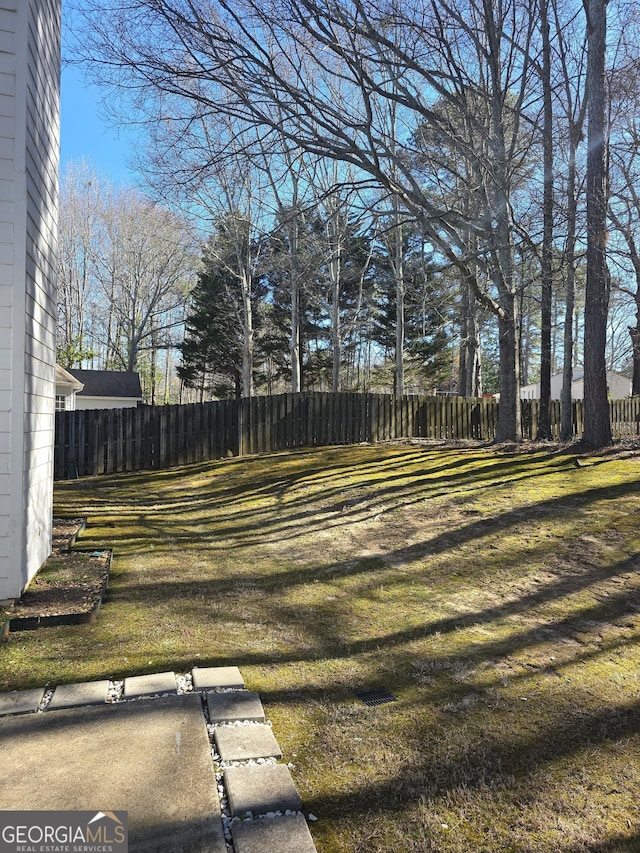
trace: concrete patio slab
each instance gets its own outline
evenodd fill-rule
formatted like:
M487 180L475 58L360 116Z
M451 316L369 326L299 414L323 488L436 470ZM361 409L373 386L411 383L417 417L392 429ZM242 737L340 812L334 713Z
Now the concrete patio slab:
M128 677L124 679L124 698L126 699L150 695L169 693L176 693L177 689L176 677L174 672L164 672L160 673L138 676Z
M223 688L243 689L245 686L244 680L237 666L225 666L221 667L194 667L192 670L193 686L195 690Z
M53 696L46 709L48 711L87 705L102 704L106 702L109 686L109 680L62 685L56 686Z
M43 697L45 692L43 688L35 688L37 689L26 690L0 694L0 715L17 714L27 713L36 711Z
M264 722L265 718L264 710L258 693L247 691L239 691L235 692L207 692L207 704L211 723L227 722L249 720L260 722Z
M262 819L233 823L231 827L235 853L283 853L317 853L314 843L305 820L301 815Z
M240 766L227 768L224 772L224 777L231 815L236 816L252 812L254 816L261 815L271 812L299 811L303 806L288 767L282 764L257 766Z
M215 730L214 737L218 753L223 761L244 760L273 757L280 758L282 754L279 746L269 726L260 724L256 725L221 727Z
M200 695L188 694L160 698L150 702L115 703L0 719L0 753L7 772L0 775L0 810L124 810L128 812L129 850L142 853L226 853L217 788Z

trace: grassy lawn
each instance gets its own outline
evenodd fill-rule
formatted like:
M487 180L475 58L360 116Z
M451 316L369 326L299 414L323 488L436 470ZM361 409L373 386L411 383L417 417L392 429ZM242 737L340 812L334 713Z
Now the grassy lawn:
M319 852L523 853L640 851L640 456L629 453L580 458L544 451L514 454L486 450L399 446L358 446L235 459L161 472L88 479L56 484L56 514L90 518L78 546L114 548L110 593L96 623L87 627L46 629L13 635L0 648L0 690L166 670L186 671L195 665L239 665L249 688L259 691L306 807L319 818L311 827ZM370 708L355 699L354 690L384 686L398 701Z

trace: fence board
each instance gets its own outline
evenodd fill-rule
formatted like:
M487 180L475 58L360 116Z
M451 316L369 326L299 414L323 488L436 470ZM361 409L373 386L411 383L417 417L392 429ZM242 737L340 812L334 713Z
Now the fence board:
M307 393L226 400L199 404L129 409L57 412L55 419L54 477L58 479L123 471L148 470L224 457L281 450L287 448L382 441L408 437L493 440L497 424L498 403L492 399L450 398L406 395ZM637 436L640 432L640 397L610 402L611 425L614 437ZM522 431L525 438L535 438L539 401L523 400L522 405ZM572 401L573 435L581 436L583 427L582 401ZM557 439L560 433L561 404L552 400L551 411L552 435Z
M489 433L489 413L487 404L487 400L483 399L480 403L480 410L481 414L480 421L480 433L478 438L482 439L486 435Z

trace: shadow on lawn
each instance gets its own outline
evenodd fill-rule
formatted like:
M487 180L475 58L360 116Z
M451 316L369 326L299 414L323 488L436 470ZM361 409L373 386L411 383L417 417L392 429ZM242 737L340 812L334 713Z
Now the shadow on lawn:
M445 635L458 629L525 614L533 609L638 570L638 558L634 555L610 567L594 565L579 573L556 572L556 579L501 603L436 620L426 620L418 625L354 641L340 631L341 621L348 617L340 602L314 605L313 613L301 613L300 607L289 608L276 601L284 589L293 589L319 581L360 579L360 586L349 590L350 595L360 597L383 582L386 588L407 583L406 571L393 569L394 560L408 563L446 552L453 546L494 535L499 537L512 525L523 521L523 508L505 511L492 519L481 519L413 545L387 553L384 559L353 560L306 568L298 567L269 574L248 571L240 578L200 577L186 581L176 581L174 566L161 576L146 574L142 583L134 572L115 574L106 606L116 606L121 602L144 602L149 607L164 600L173 599L183 603L183 619L193 611L201 611L208 602L228 602L228 618L234 620L234 608L249 589L246 599L259 598L267 624L300 624L305 639L300 649L293 648L287 652L246 649L242 657L245 664L283 663L321 658L334 659L384 650L385 658L403 657L405 644L440 633ZM467 659L493 658L540 643L549 633L566 636L580 629L584 623L599 623L621 618L634 612L638 605L638 594L624 590L540 627L526 628L504 640L497 640L469 650ZM544 516L557 517L569 512L579 524L578 512L600 501L616 501L637 493L638 478L609 487L595 487L580 493L546 499L525 508L529 524ZM174 519L166 519L166 534L171 537L172 549L184 547L184 554L204 549L222 550L214 532L208 535L194 547L194 532L173 530ZM240 529L263 541L272 531L245 524ZM156 530L148 524L146 531L154 542ZM427 577L429 568L416 568ZM531 558L531 553L522 555L523 562ZM455 476L471 477L474 471ZM557 544L550 539L549 550Z
M386 554L385 559L353 560L265 574L250 570L239 579L202 577L182 582L147 574L141 583L132 571L115 576L106 607L143 602L152 608L163 599L179 599L186 619L192 607L199 612L209 602L226 598L229 609L221 621L243 620L233 608L254 601L263 609L265 624L299 625L304 641L285 651L262 650L257 643L243 652L241 661L212 653L201 665L235 664L260 666L377 655L376 662L365 667L367 687L375 680L399 692L416 684L410 661L418 654L409 650L413 641L508 619L515 629L506 638L489 637L455 653L458 660L469 665L519 653L541 643L585 632L638 613L640 592L637 588L613 589L611 584L622 575L637 573L640 560L636 554L609 566L586 563L580 572L558 572L546 584L517 593L510 599L456 615L399 628L383 621L384 633L350 641L348 599L313 606L312 610L277 602L285 590L334 579L361 581L349 594L361 597L383 577L385 587L407 583L407 572L393 568L394 560L411 563L490 536L501 536L513 525L571 514L580 536L580 514L600 502L620 501L638 494L639 476L626 482L548 498L481 519ZM246 546L254 540L273 541L369 518L391 509L409 508L418 501L477 491L479 481L490 487L521 479L571 471L571 487L579 488L582 471L569 466L572 460L542 454L542 461L503 459L474 468L480 456L473 452L449 466L439 450L371 460L370 452L350 457L364 460L327 468L335 454L318 453L311 468L295 456L296 470L286 473L279 457L274 457L271 471L252 484L251 479L265 460L247 466L246 481L229 488L222 483L203 486L202 493L188 494L179 485L185 471L162 475L161 483L175 485L175 491L150 500L144 536L114 533L112 545L122 544L131 561L143 542L184 552ZM359 789L304 800L306 808L328 818L357 817L365 821L385 812L398 813L426 797L442 801L455 789L484 791L511 785L503 770L514 776L525 806L545 797L541 778L539 791L526 785L549 761L558 761L584 750L630 739L640 733L640 703L613 705L603 709L580 707L579 692L567 691L573 702L558 702L534 731L510 729L508 734L484 732L475 745L461 744L448 755L428 745L450 725L446 720L418 723L413 737L426 745L421 755L403 762L393 779L370 775ZM338 684L328 689L260 690L265 705L344 702L353 688ZM597 842L557 847L558 853L631 853L640 849L640 834L630 827L629 832ZM598 648L576 645L549 670L553 673L638 641L622 632ZM296 494L287 517L273 517L273 500L284 506L287 493L305 483L331 483L343 473L346 481L355 464L368 478L344 488L337 484L311 495ZM579 592L592 592L592 600L555 617L545 613L537 625L518 618ZM123 477L124 492L104 498L100 515L116 503L136 518L135 477ZM190 509L227 513L211 520L211 532L198 533L185 527ZM456 695L451 684L423 689L418 705L432 708ZM235 502L260 496L272 501L271 505L248 516ZM487 668L487 681L477 680L471 689L481 692L492 685L495 674ZM431 466L427 474L417 476L412 466L421 457ZM374 491L365 502L356 502L359 490ZM181 662L168 652L167 664L177 669ZM220 522L224 527L222 544L214 527ZM104 485L91 483L100 501ZM523 544L520 556L523 562L532 557ZM194 664L193 657L181 661L186 670ZM160 517L178 506L177 516ZM202 466L203 475L211 476L211 466ZM510 681L525 679L528 674L515 674ZM416 577L429 569L415 566Z
M523 510L517 507L490 519L481 519L413 545L387 553L384 559L353 560L306 568L298 567L270 574L245 572L240 579L243 587L256 589L263 596L271 609L270 618L277 621L299 621L299 612L276 611L269 593L281 594L284 588L294 588L318 581L361 577L363 586L378 584L377 574L384 580L385 587L407 583L406 572L393 570L394 559L407 563L446 552L452 547L492 535L501 536L512 525L523 521ZM509 601L480 610L425 623L421 626L350 644L350 654L368 651L383 646L387 649L438 632L444 633L476 623L485 623L522 613L532 608L588 588L594 584L638 569L638 560L634 555L612 567L593 566L587 572L562 574L554 581ZM165 576L152 578L148 574L142 583L136 582L134 572L114 578L109 598L111 602L144 600L148 602L168 597L183 600L188 606L194 600L203 598L212 601L238 596L238 578L202 578L186 581L168 580L175 575L172 567ZM598 501L615 501L638 492L638 479L608 487L597 487L566 497L554 497L526 507L527 519L532 524L541 516L557 517L568 511L572 515ZM222 550L213 532L194 545L194 532L186 531L171 533L172 551L182 546L194 553L204 549ZM324 608L315 606L318 617L304 624L308 631L317 623L321 648L327 645L326 624L336 625L335 605ZM618 611L610 599L566 620L567 626L579 619L597 619L599 615ZM263 541L268 531L253 528L253 536ZM344 642L337 638L335 653L339 654ZM151 533L151 541L155 541L154 528L148 523L146 530ZM551 539L548 548L553 550L557 544ZM166 527L171 532L172 520L167 520ZM351 590L353 596L361 590ZM522 557L530 560L531 553Z
M348 658L380 652L380 681L392 681L394 688L401 688L411 682L413 674L408 667L406 646L414 642L469 627L486 625L502 619L524 615L531 609L637 570L639 559L634 555L605 570L597 567L584 574L561 578L555 583L501 604L477 610L458 616L424 622L417 626L358 640L340 634L340 616L330 604L314 606L313 613L301 612L300 607L278 605L263 594L258 583L255 592L265 610L265 625L299 625L304 637L302 648L284 651L243 649L242 665L262 665ZM604 600L573 609L570 615L544 621L534 627L524 626L502 638L473 643L466 652L458 651L455 656L460 663L471 665L480 661L499 660L505 656L517 654L537 645L575 636L587 630L592 631L636 614L640 608L640 589L625 589L618 593L607 595ZM149 601L159 595L182 601L183 618L188 621L191 607L202 609L202 599L211 600L220 594L218 580L205 582L169 583L148 584L112 587L107 606L116 606L121 602ZM577 662L586 661L602 653L602 649L587 649L582 644L580 652L554 664L549 670L557 672ZM227 588L237 592L223 621L235 620L233 609L239 598L235 584L227 582ZM237 664L238 660L227 660L224 655L213 655L203 665ZM606 642L607 653L636 639ZM314 698L326 691L308 695ZM170 665L178 666L173 658Z
M626 837L621 835L603 841L599 843L584 845L577 845L567 849L564 853L638 853L640 850L640 830L631 836Z
M85 489L90 491L90 504L98 513L117 502L119 522L144 528L146 543L152 530L158 547L199 540L203 546L215 542L217 548L237 548L254 541L258 529L261 543L267 543L344 525L354 520L366 521L402 506L406 508L422 501L477 492L481 483L490 483L493 487L523 479L531 479L561 472L576 474L569 458L542 453L532 457L502 459L478 466L477 461L485 457L475 451L461 458L443 462L442 455L424 451L373 460L369 456L341 449L353 458L349 464L336 465L332 460L333 453L312 454L312 465L304 455L299 462L300 470L284 474L290 458L283 456L242 461L243 471L240 484L229 486L220 481L211 465L181 470L181 474L121 475L59 489L62 496L68 488L80 498ZM335 484L310 494L298 493L292 496L293 512L284 502L286 496L303 482L315 486L326 480ZM140 484L141 476L151 486L160 484L166 489L171 482L179 485L145 500ZM208 475L201 489L180 487L180 482L199 473ZM109 536L112 547L132 541L130 536L118 533L118 524L113 522L114 532ZM423 458L429 472L422 476L414 467L415 460ZM358 476L357 482L340 483L340 474L351 475L356 468ZM266 501L265 505L257 508L249 506L256 501ZM193 524L193 514L205 519ZM460 456L460 450L444 452ZM117 488L117 497L107 493ZM470 465L468 472L456 470ZM208 531L212 523L220 529ZM267 462L271 465L266 474L264 468ZM153 516L160 516L154 525Z
M422 503L426 500L451 495L450 490L434 494L414 496L401 495L384 507L376 496L367 501L344 502L307 512L283 510L276 518L272 507L259 512L237 513L241 523L227 516L192 525L173 515L159 510L152 515L139 515L134 518L135 534L125 532L130 519L125 515L109 534L109 545L118 553L134 557L140 547L145 554L151 544L158 554L160 550L174 551L180 547L193 552L214 549L216 553L247 547L257 540L263 545L348 525L354 521L363 522L377 518L389 510L408 509L413 504ZM594 502L619 500L627 496L637 496L640 478L606 487L597 487L532 503L488 518L481 518L428 539L385 554L385 560L390 561L395 557L406 562L444 553L452 547L493 535L502 536L512 525L524 523L535 524L538 518L556 518L567 512L576 517L580 510L586 511ZM264 584L305 583L309 577L331 577L332 571L341 577L368 571L361 561L349 561L348 568L337 571L334 567L302 569L298 568L280 573L265 580L262 574L242 577L246 583ZM201 513L203 508L195 499L191 504L194 511ZM548 545L549 550L556 548L556 543L550 538Z
M640 703L587 713L576 707L561 708L547 724L528 734L505 740L503 735L485 737L474 746L465 745L442 756L437 747L430 749L438 730L424 729L425 750L419 758L403 760L397 773L390 778L366 783L344 795L339 793L305 798L305 808L334 820L360 815L364 821L390 813L406 813L406 809L419 801L431 805L434 814L456 808L446 795L451 792L460 791L466 804L473 804L481 814L486 797L499 799L507 787L511 791L506 801L509 807L530 809L531 821L540 821L542 816L536 813L535 805L538 801L547 811L545 823L550 827L554 820L553 804L544 790L549 781L544 768L549 761L560 761L586 749L594 753L608 743L624 743L640 732ZM559 845L552 848L560 853L604 853L626 851L637 853L640 833L630 826L629 834L590 843ZM514 846L492 848L493 829L482 821L473 836L483 850L541 850L540 846L520 846L531 832L531 841L540 836L524 817L517 827L508 827ZM593 837L606 833L606 827L591 823L588 827L581 828L577 813L575 826L583 837L585 828ZM615 780L602 780L602 786L613 799L618 792ZM628 781L637 783L637 768L630 776ZM627 781L619 780L620 788Z

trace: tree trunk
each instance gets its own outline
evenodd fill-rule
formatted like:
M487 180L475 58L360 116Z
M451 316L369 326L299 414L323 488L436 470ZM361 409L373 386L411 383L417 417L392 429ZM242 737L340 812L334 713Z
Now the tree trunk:
M341 268L339 225L339 213L337 206L332 212L328 222L329 273L331 292L331 332L332 354L332 392L337 393L340 389L340 372L342 358L340 312Z
M568 204L567 219L566 277L565 281L566 297L563 342L563 382L561 396L561 440L570 441L573 435L573 413L571 389L573 378L573 355L574 345L573 326L575 302L575 259L577 203L576 198L576 151L578 142L576 129L573 125L570 129L570 149L569 156L567 206Z
M301 378L301 335L300 304L299 257L299 222L298 199L298 179L293 175L293 189L294 193L289 231L291 303L291 328L290 349L291 371L291 387L293 394L302 391Z
M465 397L482 397L481 354L481 350L477 319L477 302L471 283L466 277L461 282L461 335L459 367L458 393ZM472 255L477 249L477 240L471 229L466 229L465 236L465 242L469 247ZM469 260L470 276L477 277L477 265L474 261ZM470 216L470 207L468 197L465 202L465 215Z
M468 380L469 372L468 368L469 348L469 325L470 303L471 298L468 285L464 281L461 285L460 326L459 360L458 367L458 394L461 396L470 396L468 392Z
M551 54L547 0L540 0L540 10L543 50L542 77L543 99L543 238L541 268L541 355L540 378L540 403L536 438L540 440L551 440L550 404L551 394L551 336L552 314L552 263L553 241L553 122L551 76Z
M500 300L504 315L498 318L499 342L500 386L500 398L496 442L517 441L521 440L521 428L518 367L517 302L513 294L503 294Z
M245 272L242 277L243 323L242 373L242 394L246 397L250 397L254 396L253 373L253 345L254 341L253 328L253 318L251 298L251 279L250 274Z
M292 392L297 393L301 391L301 376L300 363L301 359L300 332L300 287L298 279L297 248L297 224L294 228L296 234L295 247L295 253L292 245L291 268L291 330L290 349L291 371L291 382Z
M151 336L150 367L150 389L151 405L155 405L156 401L156 392L157 370L156 360L157 356L157 337L154 329Z
M633 365L632 386L632 396L640 395L640 314L636 314L636 327L628 327L632 342L632 361Z
M458 394L465 397L478 397L482 395L481 363L481 351L477 323L475 299L467 282L463 281L461 285L462 289L459 363L458 378Z
M395 246L394 270L396 298L396 332L395 355L394 391L398 395L404 395L404 356L405 334L405 294L403 236L398 209L396 207L395 216L396 223L394 228Z
M482 359L480 343L474 316L474 340L472 365L471 376L471 384L469 392L469 396L477 398L482 397L483 392L482 375Z
M519 321L518 326L520 363L519 361L520 381L523 386L529 384L529 379L531 355L532 346L531 341L532 317L530 311L524 312L524 287L520 293L519 306Z
M609 279L606 258L607 190L605 131L605 96L606 0L585 0L588 32L588 52L587 75L588 107L587 202L587 274L585 304L584 356L584 429L583 442L586 447L597 448L610 445L612 440L607 389L605 356L607 319L609 295Z
M635 325L628 327L632 344L632 363L633 367L632 384L632 395L640 394L640 256L635 238L632 229L628 226L623 225L619 218L610 212L611 217L616 227L626 241L629 252L629 258L634 269L636 291L634 297L636 308ZM628 181L632 181L630 176L625 175Z

